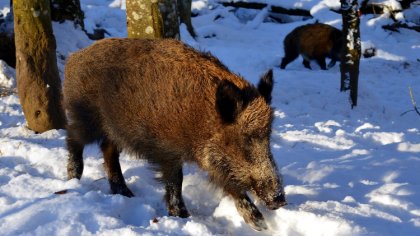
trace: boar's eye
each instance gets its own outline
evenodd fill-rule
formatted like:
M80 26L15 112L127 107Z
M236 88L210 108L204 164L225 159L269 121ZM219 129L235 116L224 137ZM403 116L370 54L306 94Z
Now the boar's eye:
M251 147L251 142L248 142L246 141L244 149L245 149L244 161L245 161L249 164L253 164L255 160L255 157L253 156L251 151L249 150L253 147Z

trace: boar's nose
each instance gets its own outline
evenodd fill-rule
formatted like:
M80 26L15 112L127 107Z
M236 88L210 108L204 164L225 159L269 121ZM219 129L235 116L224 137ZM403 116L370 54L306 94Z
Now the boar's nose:
M272 202L267 205L267 207L271 210L275 210L283 206L287 205L286 199L285 198L285 194L282 193L282 194L277 195L273 200Z

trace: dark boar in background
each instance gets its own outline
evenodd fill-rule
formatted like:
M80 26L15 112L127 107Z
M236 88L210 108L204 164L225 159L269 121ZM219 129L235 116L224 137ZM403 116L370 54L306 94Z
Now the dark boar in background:
M69 153L68 168L68 179L81 178L83 170L83 150L86 143L99 142L103 153L106 171L112 192L129 197L134 196L125 183L119 163L119 153L123 149L140 158L145 158L162 173L161 181L166 189L165 199L169 215L183 217L189 216L181 194L183 177L182 166L185 162L195 163L208 173L211 182L220 187L234 199L236 207L247 223L257 230L264 230L267 226L261 213L248 197L247 192L253 193L266 204L269 209L276 209L286 204L282 181L270 150L270 137L273 111L269 104L273 83L271 70L262 77L257 88L238 76L232 73L213 56L198 52L176 40L105 39L70 56L65 68L64 92L64 105L68 116L67 143Z
M285 37L284 42L284 56L280 64L281 69L285 69L288 64L296 59L300 54L303 58L303 64L306 68L311 69L310 64L310 60L315 60L323 70L327 69L326 63L325 61L326 57L331 58L328 68L330 68L334 66L336 62L340 60L343 43L341 31L329 25L318 23L313 24L308 24L296 28Z

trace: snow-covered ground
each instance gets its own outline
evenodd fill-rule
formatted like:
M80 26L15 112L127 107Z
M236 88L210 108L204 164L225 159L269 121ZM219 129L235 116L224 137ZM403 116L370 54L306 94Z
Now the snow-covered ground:
M82 179L66 181L67 151L65 147L66 130L54 130L37 135L26 128L23 113L16 95L0 97L0 235L312 235L420 235L420 116L413 111L405 112L413 109L408 87L420 104L420 33L402 29L400 33L385 31L380 26L391 22L386 17L361 16L361 31L363 48L374 46L378 50L375 57L361 60L358 107L351 109L348 99L349 95L339 91L340 77L338 64L328 71L323 71L313 62L313 70L304 69L300 58L287 66L286 70L280 70L278 66L283 55L282 42L285 35L297 26L315 21L301 21L285 24L263 22L268 11L237 10L219 6L210 0L197 0L193 2L194 12L201 13L193 19L193 24L199 36L195 42L182 27L182 39L197 49L209 51L219 58L234 72L255 83L263 72L274 67L275 85L273 93L273 106L275 110L272 139L272 151L283 175L289 205L275 211L269 211L257 202L269 225L269 230L258 233L247 226L237 212L231 199L223 195L221 191L208 184L205 173L194 166L185 166L183 194L192 217L185 219L168 216L162 199L165 189L153 179L155 175L144 161L134 159L126 154L121 157L122 169L128 185L137 197L129 198L111 194L104 173L99 149L93 144L85 150L85 170ZM113 37L126 37L124 0L82 0L86 26L89 31L96 26L104 27ZM71 53L92 43L80 30L75 30L70 22L53 24L57 40L57 53L66 57ZM338 1L296 1L295 5L308 2L310 11L321 21L341 28L341 16L326 10L326 6L338 5ZM0 84L7 87L15 86L13 70L0 61ZM0 12L8 12L8 0L0 0ZM63 71L64 61L59 59L59 70ZM61 194L53 194L61 190L68 190ZM287 1L287 6L293 5L293 1Z

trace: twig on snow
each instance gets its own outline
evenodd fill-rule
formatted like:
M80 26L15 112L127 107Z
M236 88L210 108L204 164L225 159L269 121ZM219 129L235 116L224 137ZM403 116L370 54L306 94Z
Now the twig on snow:
M401 116L402 116L409 112L414 111L420 116L420 112L419 108L418 108L415 100L413 94L411 87L410 85L409 87L409 91L410 97L414 108L415 109L409 110L401 114Z

